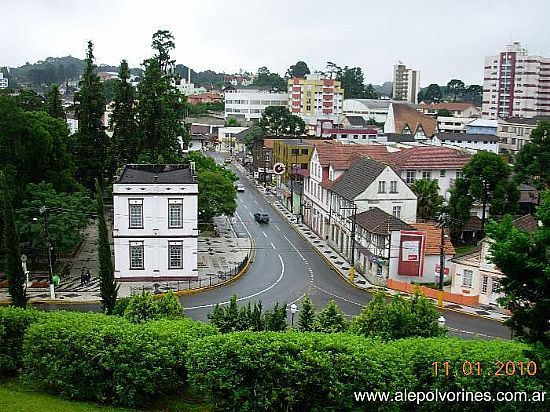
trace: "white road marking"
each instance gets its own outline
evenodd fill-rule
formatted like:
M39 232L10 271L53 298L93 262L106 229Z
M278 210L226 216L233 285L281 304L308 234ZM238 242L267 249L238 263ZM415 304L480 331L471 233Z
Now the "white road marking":
M254 200L253 200L255 204L259 206L259 204L255 198Z
M265 233L266 232L262 230L262 232L265 238L266 237L267 239L268 235Z
M242 297L237 299L237 301L240 301L253 298L268 291L277 285L282 279L284 275L285 269L284 263L282 258L280 254L277 254L281 264L281 271L280 275L276 281L271 285L264 289L250 295ZM217 304L222 305L226 305L230 303L230 301L221 302L212 304L201 305L192 307L185 307L184 310L188 310L204 308L213 307Z
M280 231L282 230L278 227L279 226L275 224L274 227L279 231Z
M248 210L248 206L247 208L246 204L243 203L243 207Z
M312 286L327 294L336 298L352 304L354 304L358 306L364 307L367 306L350 300L339 296L325 290L315 285Z
M284 237L294 249L297 253L302 259L304 261L306 261L305 257L300 253L300 252L288 238L286 235L283 235Z
M252 213L249 211L250 216L253 217L254 217Z
M274 250L276 249L273 243L271 241L270 243L271 245Z
M248 234L249 238L252 238L252 236L249 231L247 227L241 218L239 214L240 213L236 213L237 217L241 223Z

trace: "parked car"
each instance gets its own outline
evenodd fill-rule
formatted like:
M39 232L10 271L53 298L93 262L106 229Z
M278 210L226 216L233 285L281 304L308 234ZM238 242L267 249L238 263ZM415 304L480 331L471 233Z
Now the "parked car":
M258 212L254 214L254 216L255 220L259 223L268 223L269 221L269 215L266 213L262 213Z
M231 164L232 162L231 158L226 158L224 161L225 164Z
M235 187L236 191L239 192L244 192L245 190L245 189L244 185L240 184L236 184Z

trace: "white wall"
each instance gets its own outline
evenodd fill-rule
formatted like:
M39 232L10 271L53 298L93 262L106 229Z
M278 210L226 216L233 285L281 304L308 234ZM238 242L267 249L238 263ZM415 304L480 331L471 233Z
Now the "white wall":
M224 93L225 110L224 117L226 119L230 117L244 117L246 121L259 120L266 107L271 106L287 106L288 98L288 94L283 92L272 93L267 91L263 91L251 89L239 89L232 91L228 91Z

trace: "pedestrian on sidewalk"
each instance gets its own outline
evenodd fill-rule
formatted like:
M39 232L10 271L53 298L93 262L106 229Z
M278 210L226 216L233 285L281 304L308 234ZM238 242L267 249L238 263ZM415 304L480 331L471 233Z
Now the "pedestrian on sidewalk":
M87 270L85 276L85 284L88 285L90 283L91 279L91 275L89 270Z
M85 270L84 266L81 270L80 278L81 284L81 288L84 285L85 281Z

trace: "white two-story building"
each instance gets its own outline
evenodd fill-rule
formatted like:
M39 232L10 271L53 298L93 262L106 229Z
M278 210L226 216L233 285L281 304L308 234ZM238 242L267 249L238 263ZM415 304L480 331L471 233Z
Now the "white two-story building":
M117 281L160 281L193 279L198 277L197 260L198 219L198 186L193 165L126 165L113 186L114 213L113 232L115 262L115 277Z

